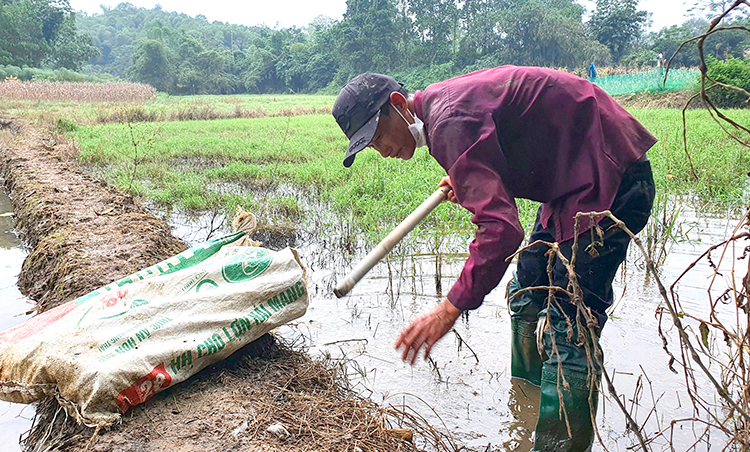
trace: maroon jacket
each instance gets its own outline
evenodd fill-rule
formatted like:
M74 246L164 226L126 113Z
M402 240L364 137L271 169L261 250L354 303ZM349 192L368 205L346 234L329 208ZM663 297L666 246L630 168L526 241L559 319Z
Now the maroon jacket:
M449 174L459 203L474 214L472 220L478 227L475 238L470 245L469 256L458 279L447 296L455 307L462 310L478 308L487 294L498 284L508 265L504 260L516 251L525 236L519 221L514 198L525 198L543 203L540 221L545 228L554 225L558 242L573 238L574 217L577 212L602 211L612 206L624 171L643 156L656 140L642 125L596 85L568 73L545 68L504 66L472 73L429 86L422 92L415 92L415 113L424 121L430 153Z

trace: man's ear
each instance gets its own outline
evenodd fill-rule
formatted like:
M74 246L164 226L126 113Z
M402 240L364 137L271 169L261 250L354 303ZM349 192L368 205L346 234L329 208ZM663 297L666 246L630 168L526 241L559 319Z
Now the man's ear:
M394 107L398 109L403 115L407 107L407 101L403 94L397 91L395 91L390 94L390 101Z

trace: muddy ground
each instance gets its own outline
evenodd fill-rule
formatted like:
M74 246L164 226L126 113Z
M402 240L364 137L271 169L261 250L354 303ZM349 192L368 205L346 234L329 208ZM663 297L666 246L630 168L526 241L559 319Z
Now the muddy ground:
M27 450L158 451L299 451L410 450L414 447L388 428L389 411L353 394L339 375L336 364L315 361L272 336L265 336L224 362L206 369L189 380L163 392L123 416L121 422L109 429L95 430L78 426L61 410L54 398L43 401L37 408L37 419L23 446ZM42 125L22 124L10 118L0 118L0 174L14 206L17 232L30 250L17 283L22 292L37 302L37 311L47 310L160 261L185 249L185 245L171 234L168 224L150 214L138 201L83 173L76 160L77 147ZM266 431L276 422L283 424L291 435L281 438Z

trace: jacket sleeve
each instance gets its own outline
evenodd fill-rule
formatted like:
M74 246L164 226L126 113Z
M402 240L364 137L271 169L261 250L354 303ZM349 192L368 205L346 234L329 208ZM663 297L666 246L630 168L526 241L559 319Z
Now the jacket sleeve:
M473 213L472 221L477 227L475 237L469 247L469 256L458 278L447 295L450 302L460 310L475 309L481 305L486 295L497 286L508 266L505 260L516 251L524 236L514 199L503 180L502 173L507 174L507 165L498 140L495 125L490 116L472 125L450 123L464 120L447 118L440 127L436 127L436 144L438 148L445 146L448 154L455 157L448 171L459 204Z

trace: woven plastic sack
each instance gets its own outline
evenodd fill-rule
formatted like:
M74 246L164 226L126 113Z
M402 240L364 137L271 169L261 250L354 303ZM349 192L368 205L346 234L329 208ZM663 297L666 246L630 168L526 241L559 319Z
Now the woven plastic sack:
M0 399L18 403L30 403L54 395L70 415L88 426L109 426L131 407L146 401L155 394L190 377L206 366L221 360L272 329L304 315L308 304L305 269L294 250L288 248L277 252L258 247L236 245L245 237L243 231L217 239L211 240L155 265L32 318L0 334Z

